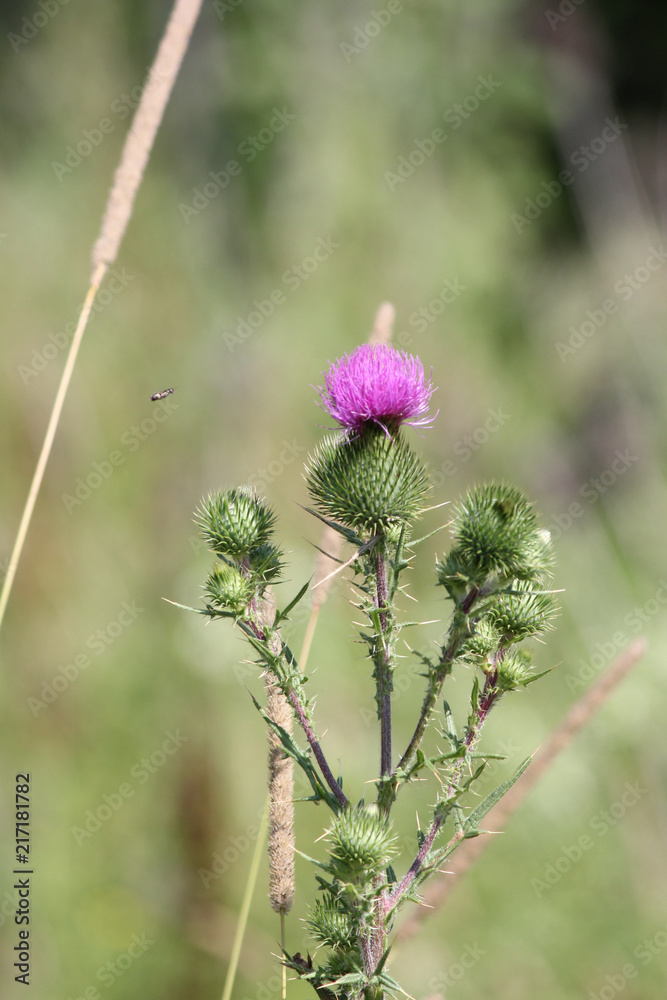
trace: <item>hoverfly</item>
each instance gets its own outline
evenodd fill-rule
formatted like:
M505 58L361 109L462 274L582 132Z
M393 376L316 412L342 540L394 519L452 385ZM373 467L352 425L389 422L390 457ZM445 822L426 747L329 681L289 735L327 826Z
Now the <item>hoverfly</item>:
M150 396L151 401L158 401L163 399L175 392L174 388L169 388L155 393Z

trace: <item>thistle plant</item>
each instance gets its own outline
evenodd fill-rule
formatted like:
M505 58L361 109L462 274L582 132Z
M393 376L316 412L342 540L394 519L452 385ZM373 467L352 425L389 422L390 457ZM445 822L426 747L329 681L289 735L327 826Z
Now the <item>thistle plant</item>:
M436 561L434 582L449 603L450 617L432 655L418 654L423 665L424 697L412 731L396 734L392 726L392 696L401 632L416 622L403 620L398 607L407 571L421 548L442 528L415 539L415 525L431 501L428 469L406 436L405 425L432 427L436 415L429 413L434 388L419 359L388 345L364 345L331 365L318 392L320 405L336 422L339 430L326 436L306 463L305 477L311 505L307 510L352 547L352 557L343 563L364 621L360 634L372 669L379 726L379 768L358 790L333 773L320 744L309 680L283 636L283 626L309 589L307 582L284 608L276 608L269 590L283 575L285 556L274 540L276 519L266 500L241 487L210 495L196 512L200 530L219 561L205 582L203 616L231 619L248 641L273 701L280 694L282 710L254 703L268 724L277 753L302 768L311 793L305 801L323 804L330 814L325 833L326 860L315 860L317 891L306 922L315 953L284 949L283 963L325 999L363 997L373 1000L404 991L390 974L388 961L395 917L462 841L480 835L483 819L529 764L527 759L508 780L471 806L471 795L489 759L501 756L484 751L479 741L489 712L504 698L538 680L527 643L550 628L555 608L550 586L552 559L549 533L540 528L530 502L520 489L503 483L476 486L453 510L451 548ZM393 830L392 811L419 778L433 778L433 811L427 829L416 831L414 848L400 844ZM468 718L456 721L442 690L452 673L471 679ZM441 743L436 754L425 751L425 735L434 731ZM291 891L283 885L276 910ZM295 722L302 735L294 737L291 722ZM360 789L375 786L372 797Z

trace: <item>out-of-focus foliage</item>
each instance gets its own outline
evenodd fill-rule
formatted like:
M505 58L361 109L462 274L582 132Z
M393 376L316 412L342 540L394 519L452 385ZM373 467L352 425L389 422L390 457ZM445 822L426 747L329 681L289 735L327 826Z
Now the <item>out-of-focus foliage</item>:
M267 496L291 545L289 596L311 572L318 527L297 505L306 501L301 462L323 433L313 391L327 362L365 339L380 301L397 306L396 342L432 366L440 417L419 443L435 472L435 502L458 499L475 482L493 478L519 483L553 532L562 614L536 665L557 669L517 698L486 736L508 754L507 774L545 739L574 700L637 634L649 634L649 655L523 806L523 825L512 824L411 945L397 951L393 971L419 997L567 1000L600 992L630 962L637 972L622 996L654 1000L664 995L664 662L667 577L664 560L665 444L664 144L660 140L661 32L622 4L555 5L409 2L371 5L207 2L164 120L121 253L84 342L1 639L2 843L12 840L13 775L29 768L33 779L33 997L147 997L196 1000L218 996L265 795L265 731L245 689L262 691L232 631L176 610L161 597L194 604L207 560L190 513L209 490L248 482ZM168 4L3 4L1 257L2 341L0 561L9 553L89 272L89 254L127 127L168 12ZM376 741L372 685L342 583L322 610L311 657L322 696L316 709L330 759L343 759L347 780L372 772ZM235 995L260 1000L279 996L276 920L261 889L254 902ZM3 996L14 996L11 854L5 849L0 874ZM421 696L420 664L407 657L397 685L396 730L407 734ZM305 906L312 873L302 864L287 948L306 952ZM424 620L446 614L432 576L414 573L412 588ZM325 826L297 810L299 844L307 851ZM426 652L439 627L431 624L414 639ZM133 934L147 947L128 964ZM174 395L152 404L149 395L173 385ZM290 641L298 650L305 621L296 621Z

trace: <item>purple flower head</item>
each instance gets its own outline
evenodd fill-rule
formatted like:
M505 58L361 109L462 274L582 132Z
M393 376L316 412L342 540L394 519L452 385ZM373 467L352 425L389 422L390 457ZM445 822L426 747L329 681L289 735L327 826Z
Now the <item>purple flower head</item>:
M422 362L419 358L400 351L390 345L373 345L363 344L331 365L325 376L325 386L319 388L321 406L346 430L357 433L369 422L378 423L388 434L390 426L396 428L403 422L414 426L428 426L436 417L428 415L429 402L434 389L431 380L425 378Z

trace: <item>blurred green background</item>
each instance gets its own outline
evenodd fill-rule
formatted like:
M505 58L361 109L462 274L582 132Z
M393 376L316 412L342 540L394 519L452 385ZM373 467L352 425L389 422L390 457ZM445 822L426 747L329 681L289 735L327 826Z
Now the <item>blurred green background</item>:
M436 473L435 502L457 499L473 482L500 476L525 487L554 535L563 614L536 661L553 673L490 717L486 746L508 751L502 775L543 742L581 692L640 633L650 638L646 658L552 770L418 939L396 952L392 971L415 997L566 1000L664 998L667 966L665 743L665 327L664 213L667 202L663 45L667 12L650 4L491 2L304 5L263 0L206 2L153 152L121 252L84 342L0 640L3 863L0 871L2 996L24 995L13 979L13 775L30 770L33 802L32 998L218 998L265 794L265 731L245 689L262 692L237 634L169 606L161 598L196 604L210 560L198 544L191 512L208 489L252 481L276 507L291 566L282 601L311 573L319 528L303 511L302 461L323 432L313 389L327 363L365 339L383 299L396 305L395 342L432 365L440 417L419 442ZM2 339L0 559L5 567L89 273L89 256L129 121L168 14L168 3L3 3L1 226ZM375 772L377 736L369 666L355 638L349 590L340 585L321 614L311 659L326 750L356 795ZM278 926L262 882L254 900L234 996L256 1000L278 997ZM431 567L446 533L424 546L410 586L424 620L447 616ZM406 741L422 694L415 662L406 658L396 705L396 744ZM304 911L315 886L312 868L299 860L297 898L288 926L288 949L307 951ZM404 799L401 833L412 856L415 808L426 823L431 788ZM322 810L297 808L298 845L308 853L327 820ZM469 684L459 680L449 692L462 724ZM444 626L429 625L411 638L423 650ZM149 402L150 393L173 386L168 408ZM290 642L299 649L304 619L293 625ZM292 984L290 997L310 996L306 985Z

